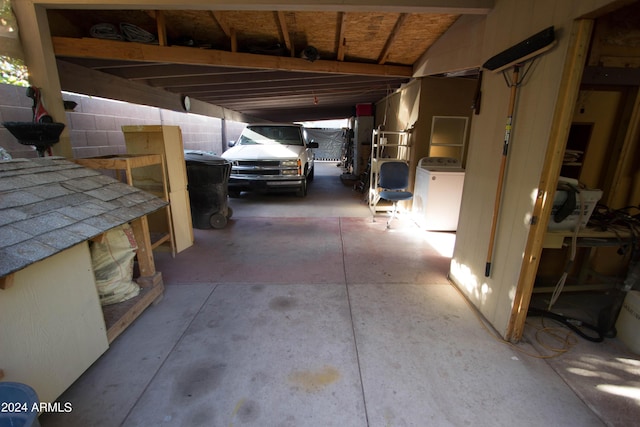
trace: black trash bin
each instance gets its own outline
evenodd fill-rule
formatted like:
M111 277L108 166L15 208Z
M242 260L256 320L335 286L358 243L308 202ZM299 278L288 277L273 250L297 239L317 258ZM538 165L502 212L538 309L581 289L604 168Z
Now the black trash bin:
M232 210L228 205L228 184L231 167L230 162L218 156L203 152L185 152L185 158L188 182L188 188L193 226L199 229L220 229L225 227L228 220L232 215Z

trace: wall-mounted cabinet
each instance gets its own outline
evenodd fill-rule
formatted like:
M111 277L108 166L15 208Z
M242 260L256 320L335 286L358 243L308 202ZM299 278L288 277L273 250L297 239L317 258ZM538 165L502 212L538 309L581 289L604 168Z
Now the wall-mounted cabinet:
M457 159L464 166L466 140L469 117L455 116L433 116L432 121L430 142L429 157L448 157Z

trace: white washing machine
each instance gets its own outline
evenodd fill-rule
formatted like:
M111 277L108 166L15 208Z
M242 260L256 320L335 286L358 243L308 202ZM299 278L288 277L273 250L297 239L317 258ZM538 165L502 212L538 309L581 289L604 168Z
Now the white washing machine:
M416 172L412 210L412 214L416 222L421 228L431 231L456 231L457 227L461 202L465 172L458 160L454 158L442 157L425 157L419 161Z

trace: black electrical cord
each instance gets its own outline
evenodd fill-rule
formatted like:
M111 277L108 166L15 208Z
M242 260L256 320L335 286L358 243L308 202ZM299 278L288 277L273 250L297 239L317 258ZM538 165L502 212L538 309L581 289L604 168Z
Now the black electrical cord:
M594 326L580 320L571 318L555 313L533 307L529 307L528 312L528 316L539 316L545 318L545 317L556 321L564 325L586 340L597 343L604 342L604 335L600 329ZM596 333L598 335L596 336L589 335L580 328L588 329Z

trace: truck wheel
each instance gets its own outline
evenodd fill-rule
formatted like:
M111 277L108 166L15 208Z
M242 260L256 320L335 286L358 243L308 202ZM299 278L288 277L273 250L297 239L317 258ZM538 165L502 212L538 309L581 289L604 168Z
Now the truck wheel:
M302 183L296 194L299 197L305 197L307 194L307 180L303 178Z
M314 177L315 166L314 168L313 166L307 176L307 180L310 182L313 181Z

